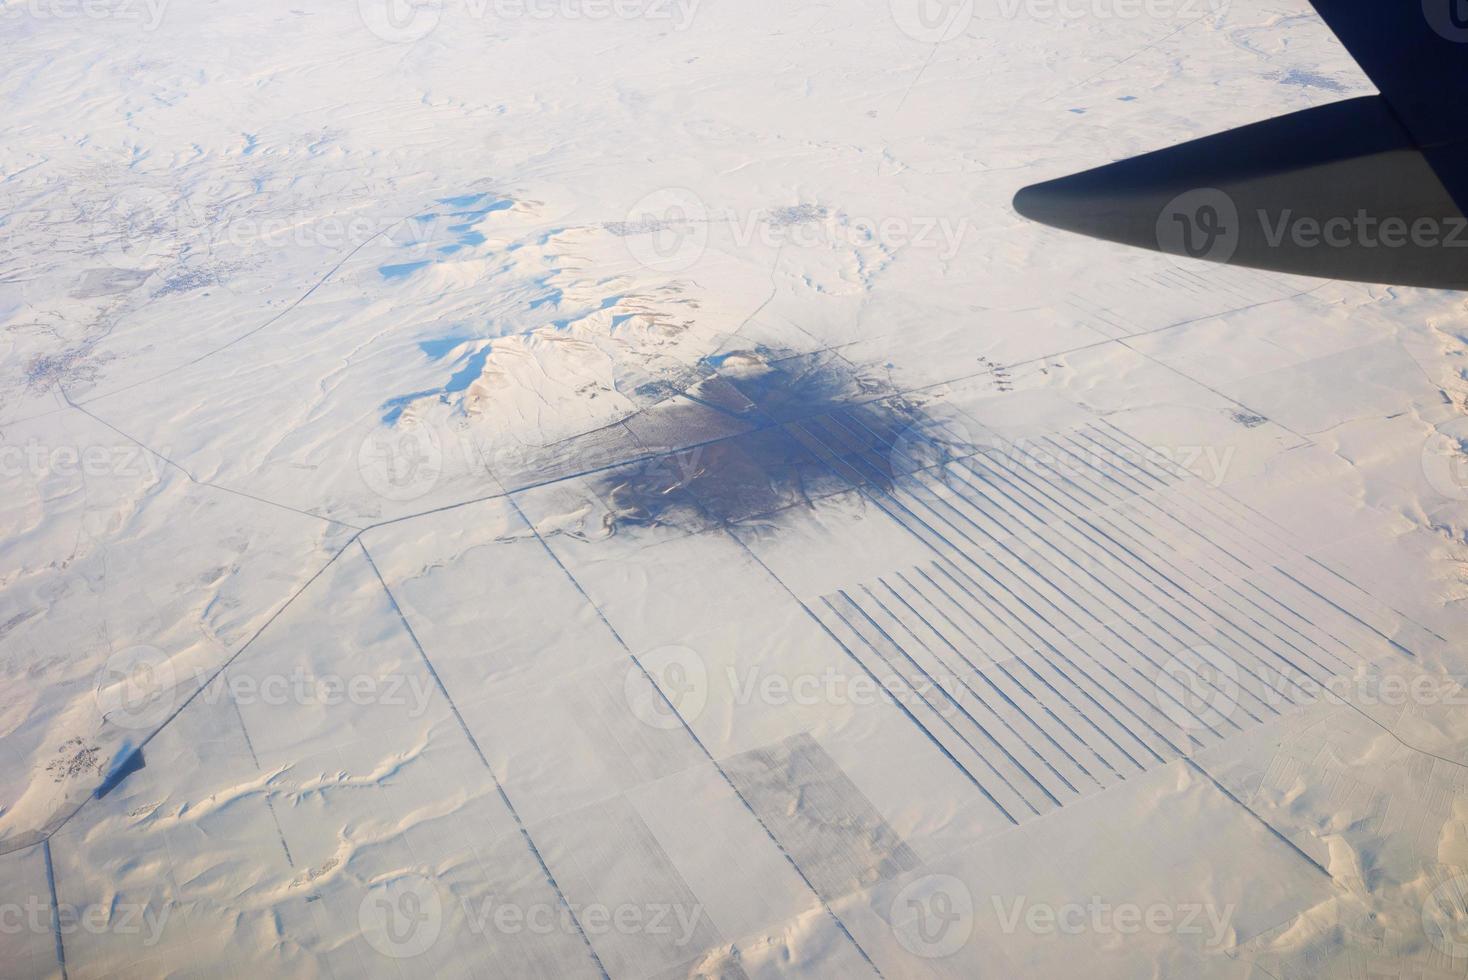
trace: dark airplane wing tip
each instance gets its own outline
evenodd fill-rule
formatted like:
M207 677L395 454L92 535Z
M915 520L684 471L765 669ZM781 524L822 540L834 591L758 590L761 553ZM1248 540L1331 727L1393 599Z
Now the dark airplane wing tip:
M1374 84L1416 142L1423 148L1462 141L1468 134L1468 5L1463 0L1311 0L1313 7Z
M1382 93L1290 114L1021 189L1012 199L1015 212L1038 223L1105 240L1219 262L1321 277L1456 289L1468 288L1468 245L1462 233L1468 191L1468 0L1312 0L1315 8ZM1402 227L1411 230L1403 245L1396 245Z

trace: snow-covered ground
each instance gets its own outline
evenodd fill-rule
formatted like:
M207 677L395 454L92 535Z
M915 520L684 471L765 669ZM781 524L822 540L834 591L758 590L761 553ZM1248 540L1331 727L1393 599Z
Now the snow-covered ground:
M954 977L1461 977L1468 973L1468 656L1464 640L1468 315L1462 295L1307 280L1185 261L1055 233L1016 217L1008 202L1022 185L1372 88L1302 0L367 0L329 4L163 0L6 0L0 22L0 976Z

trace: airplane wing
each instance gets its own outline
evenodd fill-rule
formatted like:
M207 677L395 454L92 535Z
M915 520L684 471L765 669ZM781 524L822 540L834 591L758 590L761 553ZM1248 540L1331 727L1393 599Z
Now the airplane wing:
M1422 149L1461 208L1468 211L1468 97L1468 1L1454 0L1311 0L1313 6L1375 85L1416 146Z
M1326 278L1468 290L1468 72L1468 0L1313 0L1317 9L1381 91L1381 95L1317 107L1026 188L1013 201L1018 213L1045 224L1097 238L1204 260Z
M1430 147L1464 141L1468 136L1468 21L1468 4L1461 0L1312 0L1312 5L1365 72L1419 146Z

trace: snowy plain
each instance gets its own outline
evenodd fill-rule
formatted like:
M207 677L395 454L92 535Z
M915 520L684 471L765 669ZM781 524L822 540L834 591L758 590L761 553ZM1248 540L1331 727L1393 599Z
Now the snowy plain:
M1457 294L1320 281L1190 262L1057 233L1018 218L1008 203L1018 187L1281 113L1373 91L1304 0L954 0L442 0L344 3L10 0L0 11L0 976L93 977L1433 977L1468 976L1468 647L1464 643L1468 309Z

